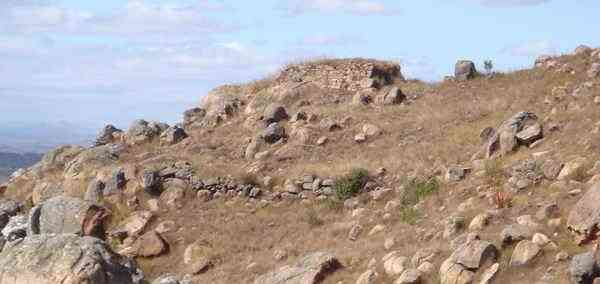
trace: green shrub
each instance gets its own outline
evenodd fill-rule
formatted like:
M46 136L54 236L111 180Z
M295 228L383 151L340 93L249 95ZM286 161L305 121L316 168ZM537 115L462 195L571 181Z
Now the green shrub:
M351 172L345 176L337 179L334 184L334 190L338 199L341 200L345 200L359 193L365 185L368 180L368 171L364 169L360 168L356 168L351 170Z
M403 207L400 213L400 220L405 223L411 225L415 225L420 217L420 213L415 209L411 206Z
M402 202L403 206L412 206L416 204L422 200L429 195L436 193L439 189L439 182L434 178L427 180L412 179L405 183L405 190Z

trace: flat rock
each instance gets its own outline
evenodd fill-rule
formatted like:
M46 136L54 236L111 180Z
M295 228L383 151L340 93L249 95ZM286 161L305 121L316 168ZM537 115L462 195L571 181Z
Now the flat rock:
M295 264L291 266L285 266L276 270L260 276L255 279L254 284L314 284L319 283L330 273L336 270L341 266L335 256L326 252L315 252L304 257Z
M477 269L486 262L495 260L497 258L498 252L495 246L491 243L486 241L478 240L471 240L460 246L457 249L450 257L455 262L462 265L468 269Z

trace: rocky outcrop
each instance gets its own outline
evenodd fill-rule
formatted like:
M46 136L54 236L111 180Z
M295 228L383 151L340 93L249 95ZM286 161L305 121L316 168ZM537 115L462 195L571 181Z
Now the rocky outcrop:
M104 232L103 225L103 221L108 215L107 211L103 208L93 204L74 198L60 196L48 200L30 210L30 232L34 234L68 234L87 235L103 237Z
M94 146L100 146L104 145L109 144L118 139L123 133L123 131L110 124L109 124L102 128L100 132L97 136L94 143Z
M487 141L485 151L487 159L496 155L503 156L515 150L519 145L523 145L527 146L543 137L542 129L535 114L528 112L519 112L507 120L502 123L494 135Z
M46 234L29 236L21 241L7 243L0 253L0 283L8 283L23 284L27 283L46 284L64 283L81 284L108 284L112 283L135 284L140 283L143 277L136 267L134 263L113 253L103 241L92 237L81 237L70 234L64 234L58 235Z
M309 82L323 89L334 89L352 91L357 91L369 88L378 88L390 84L396 80L404 80L398 64L382 61L359 59L334 60L311 61L303 64L290 65L281 72L275 80L280 83L291 82Z
M284 266L279 269L260 276L254 280L254 284L312 284L321 283L326 276L341 267L341 266L337 259L332 254L324 252L316 252L302 258L294 266Z
M184 129L178 126L172 126L165 130L160 136L160 144L164 146L168 146L176 144L188 137L188 136Z

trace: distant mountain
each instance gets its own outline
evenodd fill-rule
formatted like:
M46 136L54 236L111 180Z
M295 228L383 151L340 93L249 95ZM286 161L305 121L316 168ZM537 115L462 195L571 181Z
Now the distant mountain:
M38 153L20 153L0 152L0 182L5 181L12 173L20 168L26 168L36 163L41 159L43 155Z
M44 153L60 145L68 144L85 145L89 145L98 129L94 127L87 128L67 122L45 123L12 123L0 122L0 152L17 153Z

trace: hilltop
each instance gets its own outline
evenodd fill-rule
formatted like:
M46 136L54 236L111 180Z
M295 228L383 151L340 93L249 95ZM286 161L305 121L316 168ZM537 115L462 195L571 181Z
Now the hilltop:
M600 215L596 201L600 200L600 139L600 50L581 46L572 54L539 57L533 68L514 72L481 74L470 61L457 61L455 76L437 84L406 79L396 63L369 59L330 59L288 65L272 77L244 84L217 87L203 98L201 105L187 110L178 126L138 119L125 131L109 125L101 130L93 147L63 146L48 152L41 161L0 187L0 225L6 244L0 253L0 281L92 283L380 283L590 283L599 276L594 246ZM55 251L77 247L62 254ZM50 279L37 270L52 274Z

